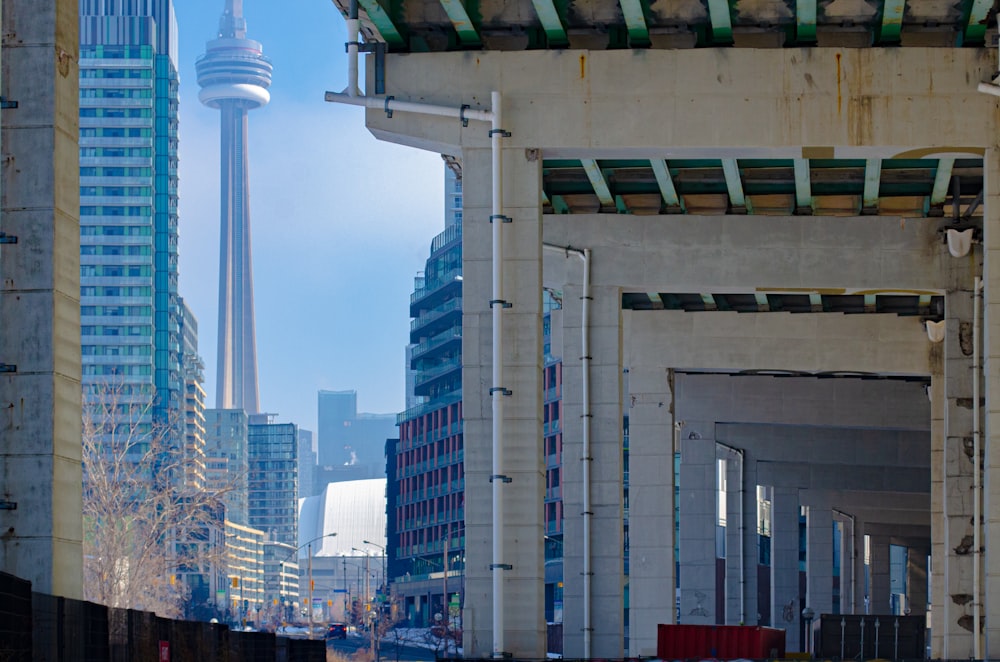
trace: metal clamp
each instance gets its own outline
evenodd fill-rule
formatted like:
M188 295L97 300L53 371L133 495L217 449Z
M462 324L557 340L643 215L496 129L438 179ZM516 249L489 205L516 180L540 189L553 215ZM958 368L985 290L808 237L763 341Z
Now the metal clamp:
M390 95L385 98L384 105L384 111L387 117L391 119L394 112L389 107L391 101L395 99L393 95Z
M510 564L498 563L496 564L490 564L489 569L493 570L497 569L506 570L513 570L513 566Z
M502 135L501 137L507 138L512 136L511 132L504 129L496 128L498 129L491 129L488 134L491 139L495 133Z
M17 502L7 501L0 501L0 510L17 510Z
M491 387L489 390L489 395L493 395L495 392L499 392L501 395L508 396L512 395L512 391L503 387Z
M465 115L465 111L472 107L468 104L462 104L460 108L460 114L459 116L463 127L468 127L469 119Z
M491 224L496 220L500 220L504 223L512 223L512 218L508 216L501 214L492 214L489 218Z
M12 364L0 363L0 373L17 373L17 366Z
M489 307L492 309L494 306L499 304L503 308L511 308L513 304L505 300L499 299L489 300Z
M495 474L490 476L490 481L492 484L495 480L499 480L504 483L512 483L512 478L508 476L499 474Z
M16 236L8 235L4 232L0 232L0 244L18 244L18 237Z
M16 109L19 105L18 101L14 100L10 100L3 96L0 96L0 109Z

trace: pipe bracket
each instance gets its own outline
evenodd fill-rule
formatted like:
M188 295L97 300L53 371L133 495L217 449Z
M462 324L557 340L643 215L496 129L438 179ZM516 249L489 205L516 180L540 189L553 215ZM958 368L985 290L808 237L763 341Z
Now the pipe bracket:
M499 220L505 223L512 223L512 218L508 216L501 214L492 214L489 219L492 224L495 220Z
M499 299L495 299L489 301L489 307L492 309L495 305L499 305L503 308L511 308L512 304L505 300Z
M0 501L0 510L17 510L17 502L9 501L3 500L5 501Z
M492 570L500 569L501 570L513 570L513 566L510 564L498 563L490 564L489 568Z
M492 138L494 134L498 134L504 138L508 138L512 136L512 133L504 129L499 128L495 129L491 129L489 132L489 137Z
M491 387L488 394L492 396L495 393L500 393L501 395L508 396L512 395L512 391L503 387Z
M0 232L0 245L7 244L18 244L18 236L8 235L4 232Z
M465 115L465 111L472 107L468 104L462 104L460 108L459 117L462 123L463 128L468 126L469 119Z
M0 373L17 373L17 366L12 364L0 363Z
M390 108L390 102L395 99L393 95L390 95L385 98L384 106L384 110L387 117L391 119L393 115L393 111Z
M11 100L3 96L0 96L0 109L17 109L19 106L19 102L15 100Z
M490 476L490 483L494 482L495 480L499 480L504 483L512 483L512 478L508 476L499 474L495 474Z

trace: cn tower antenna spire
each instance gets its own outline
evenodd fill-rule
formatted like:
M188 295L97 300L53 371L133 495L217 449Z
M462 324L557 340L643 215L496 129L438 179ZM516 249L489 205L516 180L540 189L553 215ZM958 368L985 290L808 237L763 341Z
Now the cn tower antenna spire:
M226 0L223 16L220 20L219 37L225 38L246 39L246 24L243 15L243 4L242 0Z

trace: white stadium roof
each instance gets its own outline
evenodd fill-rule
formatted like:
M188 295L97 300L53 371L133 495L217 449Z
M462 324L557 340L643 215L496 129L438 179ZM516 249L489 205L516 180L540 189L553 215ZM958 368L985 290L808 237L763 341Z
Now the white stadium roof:
M385 548L386 514L386 478L329 483L320 495L300 499L299 504L299 558L306 558L308 554L308 542L312 541L312 556L358 556L352 548L369 551L373 555L379 555L382 551L375 546L364 544L365 539ZM333 532L337 536L325 537Z

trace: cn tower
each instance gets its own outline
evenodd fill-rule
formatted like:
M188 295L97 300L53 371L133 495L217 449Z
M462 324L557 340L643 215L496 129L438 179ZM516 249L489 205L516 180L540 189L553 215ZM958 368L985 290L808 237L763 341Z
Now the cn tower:
M259 412L253 293L247 145L248 111L267 105L273 65L263 56L261 43L246 38L246 27L241 0L226 0L217 38L207 43L206 52L196 63L201 103L220 110L221 162L221 224L216 408L240 408L251 414Z

